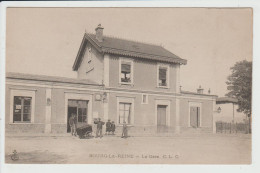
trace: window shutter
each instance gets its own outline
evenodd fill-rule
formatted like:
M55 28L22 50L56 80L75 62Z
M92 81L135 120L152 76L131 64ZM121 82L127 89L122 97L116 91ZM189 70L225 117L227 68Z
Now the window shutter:
M166 80L166 71L168 70L164 69L159 69L159 79L162 80Z
M127 64L122 64L121 67L121 72L126 73L130 73L131 71L131 65Z

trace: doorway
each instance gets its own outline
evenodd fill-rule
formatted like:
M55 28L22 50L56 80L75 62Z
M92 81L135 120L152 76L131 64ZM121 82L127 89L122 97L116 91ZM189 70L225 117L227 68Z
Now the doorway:
M200 127L200 107L192 106L190 108L190 126L194 128L196 128Z
M74 114L76 115L77 124L77 127L79 127L85 124L88 124L88 100L77 100L69 99L68 102L68 111L67 128L67 129L68 134L70 131L69 120L73 113Z
M166 112L167 106L165 105L157 105L157 132L166 132L168 131L167 127L166 123L167 125L166 116Z

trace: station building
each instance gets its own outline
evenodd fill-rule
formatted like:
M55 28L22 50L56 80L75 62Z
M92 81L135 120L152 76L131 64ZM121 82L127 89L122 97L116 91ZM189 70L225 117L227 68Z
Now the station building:
M68 119L74 112L77 116L78 124L93 124L94 118L100 118L104 121L110 120L115 122L118 131L121 127L125 120L130 128L130 133L147 133L151 134L160 133L180 133L190 131L202 131L213 132L213 115L217 96L203 93L203 89L199 88L197 92L182 91L180 88L180 70L181 66L187 64L186 60L179 57L161 46L116 38L103 35L103 27L98 24L95 34L85 33L81 42L78 53L72 66L72 69L77 72L77 78L56 77L30 74L14 73L6 73L6 133L28 132L35 133L69 133Z

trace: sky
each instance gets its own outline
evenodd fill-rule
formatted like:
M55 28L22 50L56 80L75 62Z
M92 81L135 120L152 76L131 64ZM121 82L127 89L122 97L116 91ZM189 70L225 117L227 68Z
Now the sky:
M212 94L223 96L227 93L226 84L227 76L231 73L230 68L237 62L243 60L252 60L253 27L252 16L252 10L249 8L227 8L223 9L217 8L7 8L6 41L6 72L14 72L77 78L77 73L71 70L85 31L94 33L97 25L101 23L104 28L104 35L112 36L139 41L163 45L168 50L182 58L187 60L187 65L181 65L181 85L183 90L194 91L201 85L206 91L210 88Z

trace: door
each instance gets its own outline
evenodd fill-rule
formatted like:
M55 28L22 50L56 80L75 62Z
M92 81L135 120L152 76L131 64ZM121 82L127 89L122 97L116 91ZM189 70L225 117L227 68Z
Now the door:
M77 127L82 127L80 126L84 125L88 123L88 114L87 116L88 108L88 101L86 100L77 100L69 99L68 102L68 111L67 128L67 132L70 132L69 119L72 116L73 112L76 116L77 122Z
M157 132L167 132L166 117L166 110L167 106L165 105L158 105L157 108Z
M200 127L200 109L201 108L197 107L192 106L191 108L190 106L190 126L196 128Z

